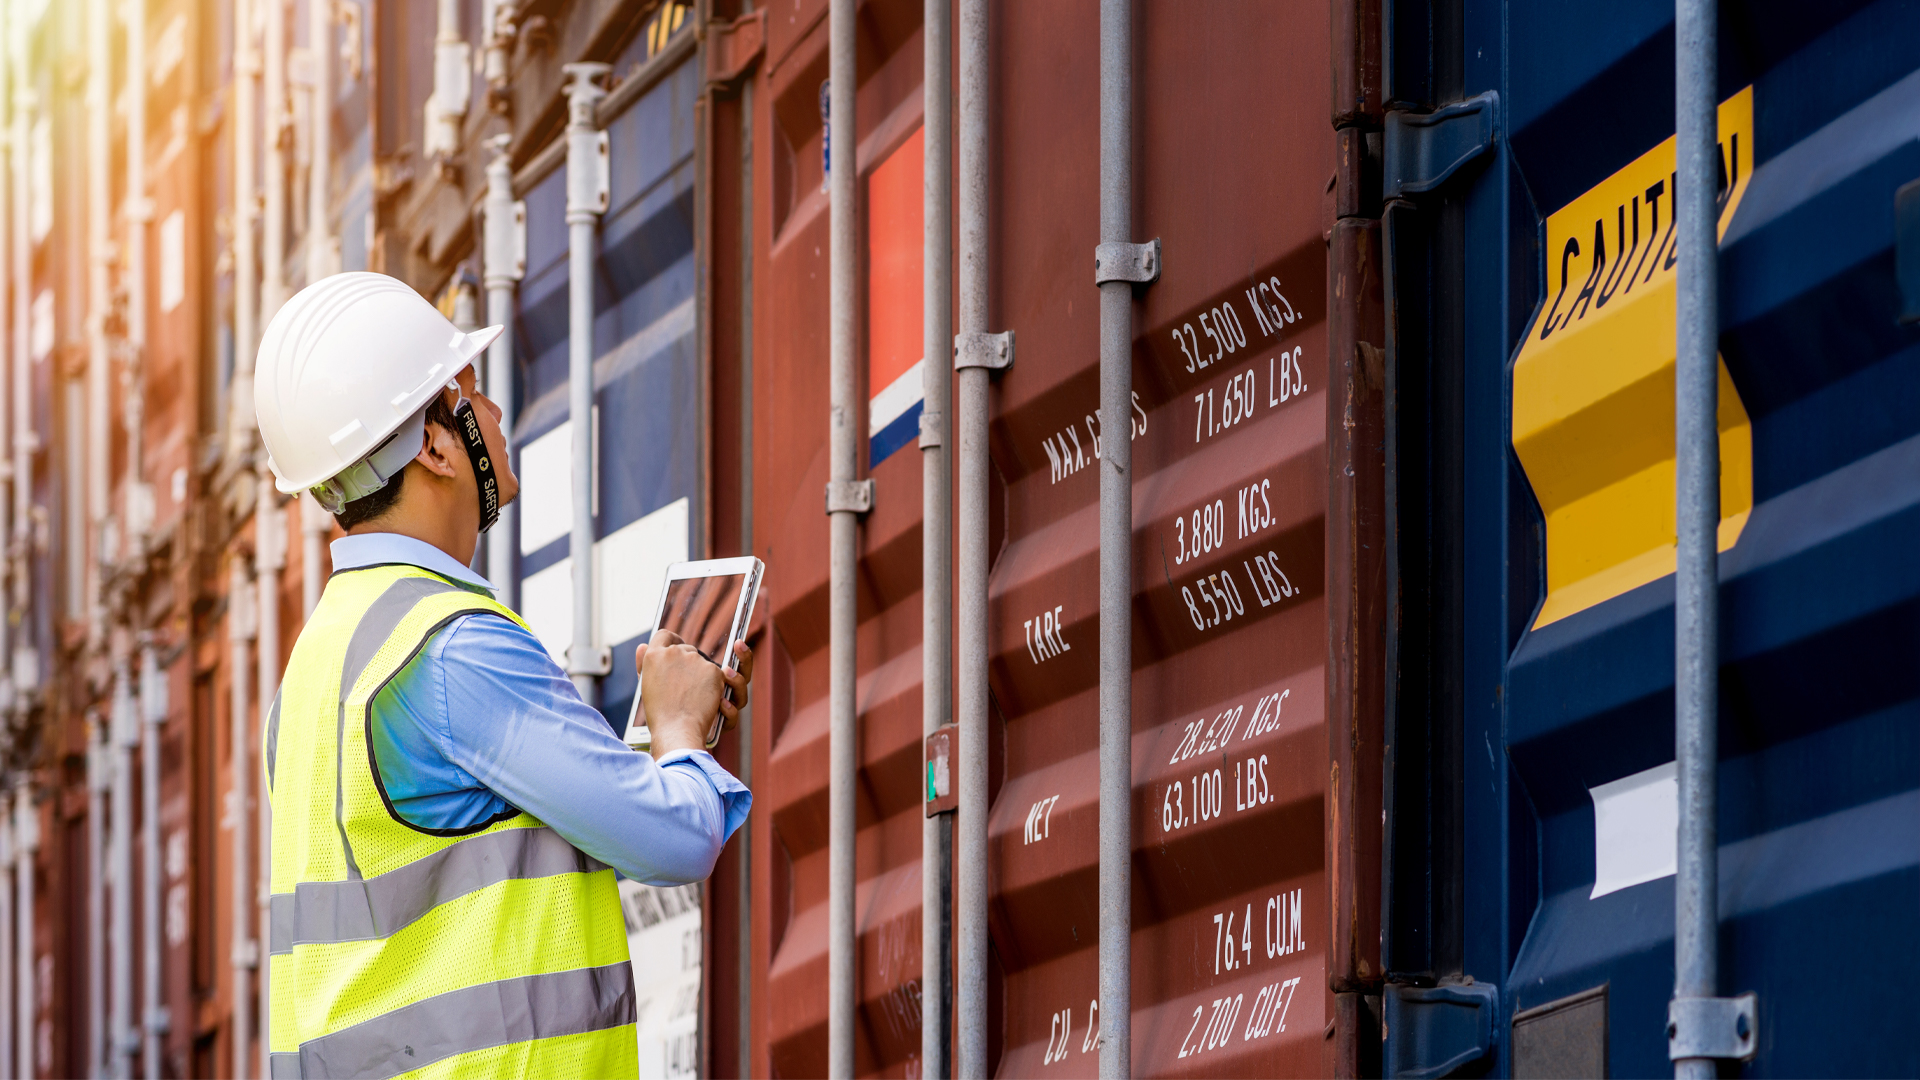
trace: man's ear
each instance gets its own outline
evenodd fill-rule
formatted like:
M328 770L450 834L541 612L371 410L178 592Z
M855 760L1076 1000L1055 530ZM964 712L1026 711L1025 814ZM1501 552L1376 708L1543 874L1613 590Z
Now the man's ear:
M457 443L455 435L437 423L430 421L425 426L422 451L413 459L432 474L449 479L457 477L458 472L452 455L457 451L465 452Z

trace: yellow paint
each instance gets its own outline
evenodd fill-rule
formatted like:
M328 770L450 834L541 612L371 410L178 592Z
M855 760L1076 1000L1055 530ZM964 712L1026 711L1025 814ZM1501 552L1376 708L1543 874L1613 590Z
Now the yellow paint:
M1675 142L1671 137L1552 215L1546 222L1546 295L1513 369L1512 441L1545 515L1547 596L1535 624L1536 629L1675 571L1674 393L1676 292L1672 224ZM1723 362L1720 366L1718 423L1721 455L1721 551L1736 543L1752 506L1751 424ZM1750 181L1753 146L1752 89L1747 87L1719 106L1720 148L1735 181L1723 200L1719 226L1722 236Z

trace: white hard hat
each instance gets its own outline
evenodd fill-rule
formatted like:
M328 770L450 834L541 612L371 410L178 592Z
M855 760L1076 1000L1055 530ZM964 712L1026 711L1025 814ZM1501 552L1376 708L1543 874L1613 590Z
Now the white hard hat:
M418 453L426 405L501 334L501 325L463 333L412 288L392 277L369 272L347 272L326 277L304 288L281 307L266 329L259 351L253 390L258 421L278 490L290 494L327 485L329 510L379 489Z

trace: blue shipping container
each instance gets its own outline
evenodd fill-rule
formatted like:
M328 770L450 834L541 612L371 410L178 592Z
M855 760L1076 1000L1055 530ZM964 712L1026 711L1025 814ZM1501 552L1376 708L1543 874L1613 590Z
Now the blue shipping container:
M1661 0L1386 3L1386 108L1412 113L1491 92L1492 146L1442 190L1386 207L1397 498L1385 949L1386 1070L1435 1076L1456 1067L1507 1075L1665 1075L1667 1003L1673 992L1674 695L1671 188L1675 53L1674 4ZM1905 0L1723 3L1718 52L1723 182L1721 320L1720 993L1758 993L1759 1048L1742 1075L1915 1075L1920 1051L1903 1037L1900 978L1920 957L1920 405L1920 330L1901 321L1896 191L1920 177L1920 8Z

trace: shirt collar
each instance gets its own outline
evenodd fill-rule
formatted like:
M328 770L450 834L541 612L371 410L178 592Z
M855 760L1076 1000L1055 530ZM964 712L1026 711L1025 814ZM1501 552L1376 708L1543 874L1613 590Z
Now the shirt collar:
M404 564L420 567L464 585L492 594L496 591L493 585L437 547L413 537L390 532L371 532L345 536L331 542L330 548L334 570L349 570L384 564Z

